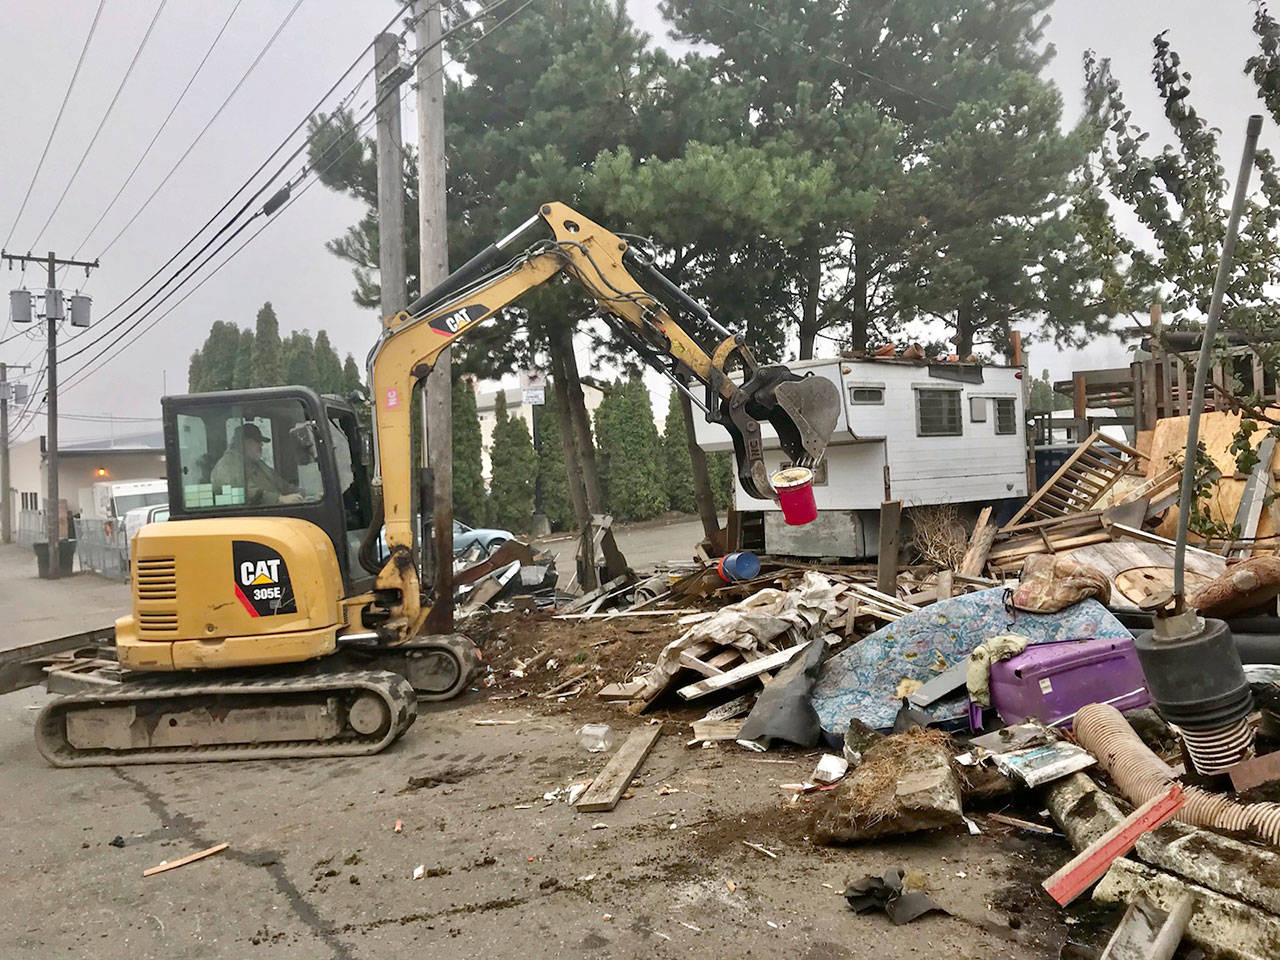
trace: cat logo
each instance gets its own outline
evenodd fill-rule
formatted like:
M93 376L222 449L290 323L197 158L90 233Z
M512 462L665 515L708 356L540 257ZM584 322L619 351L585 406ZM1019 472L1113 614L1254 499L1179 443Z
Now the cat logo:
M269 616L287 613L295 613L297 609L286 564L278 552L262 544L245 541L233 541L233 561L236 572L235 594L237 598L248 614L253 617Z
M454 336L487 315L490 311L482 305L473 304L433 319L427 325L435 330L447 336Z

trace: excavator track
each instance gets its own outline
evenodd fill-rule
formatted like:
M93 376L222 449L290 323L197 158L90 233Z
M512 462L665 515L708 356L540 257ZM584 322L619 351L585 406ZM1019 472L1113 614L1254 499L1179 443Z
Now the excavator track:
M393 672L407 679L413 687L420 701L445 701L458 696L474 678L481 665L480 653L473 641L461 634L423 636L401 643L364 649L354 648L344 651L345 664L354 668Z
M416 696L410 683L401 676L383 671L355 671L271 677L203 677L178 680L129 679L116 690L68 695L49 703L36 718L36 740L39 751L51 765L64 767L370 755L378 753L401 736L416 721Z

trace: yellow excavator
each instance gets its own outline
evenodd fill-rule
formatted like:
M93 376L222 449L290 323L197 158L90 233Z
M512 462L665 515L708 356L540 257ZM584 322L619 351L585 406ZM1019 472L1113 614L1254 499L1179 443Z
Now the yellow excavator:
M699 404L733 436L739 481L755 497L775 497L762 457L762 424L771 423L793 464L814 464L822 457L842 406L834 383L754 361L741 335L731 333L656 269L646 253L561 203L548 203L517 229L473 258L404 310L387 318L368 362L373 428L370 436L352 403L296 386L167 397L162 400L171 520L143 527L131 545L132 611L115 622L115 652L125 679L114 687L62 697L45 706L35 725L39 751L57 766L370 754L385 748L413 724L417 698L451 698L468 684L477 663L473 645L463 637L424 635L430 600L424 595L423 524L430 521L428 486L411 460L411 396L442 350L528 291L561 275L584 286L604 316L638 353L681 385L696 380L706 391ZM714 343L707 351L674 319L681 314ZM523 248L533 230L544 236Z

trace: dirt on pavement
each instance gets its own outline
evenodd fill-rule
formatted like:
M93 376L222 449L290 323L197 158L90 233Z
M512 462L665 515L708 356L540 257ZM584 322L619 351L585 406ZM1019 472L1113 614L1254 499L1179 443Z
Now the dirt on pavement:
M33 747L32 723L47 695L35 688L0 697L0 759L7 789L0 841L7 884L0 929L0 958L93 957L108 960L274 957L358 960L399 956L685 956L984 960L1056 957L1064 939L1100 944L1119 913L1082 903L1064 912L1048 901L1037 884L1071 855L1064 839L1017 833L972 809L983 834L947 830L850 847L826 847L812 841L813 813L830 795L794 796L780 785L807 777L821 751L777 749L761 756L731 745L689 750L687 724L711 705L661 701L642 718L583 693L565 700L538 698L571 668L586 670L593 684L624 679L653 659L677 628L670 620L558 621L512 614L475 627L497 679L448 704L422 705L418 721L397 744L375 757L58 770L47 766ZM622 803L611 813L582 813L552 794L598 773L608 757L581 748L575 731L585 722L607 722L617 742L654 719L665 729ZM847 881L898 866L948 910L896 928L882 914L853 915L841 895ZM225 841L229 850L145 879L143 869ZM1038 801L1032 796L1001 810L1038 820ZM511 667L547 651L523 679L510 676ZM73 605L79 585L69 580L65 603Z

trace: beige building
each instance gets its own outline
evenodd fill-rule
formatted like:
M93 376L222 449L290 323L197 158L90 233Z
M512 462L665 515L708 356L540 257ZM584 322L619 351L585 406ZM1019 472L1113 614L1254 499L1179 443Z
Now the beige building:
M95 482L110 480L164 479L166 474L163 433L156 431L94 440L64 441L59 446L58 495L72 515L79 512L83 493L87 496ZM10 449L10 505L16 536L39 531L46 497L47 483L47 461L44 435L13 445Z
M487 480L490 472L490 453L494 428L496 424L496 400L498 391L476 391L476 398L482 445L482 461L484 474ZM522 388L509 388L504 390L508 415L524 420L532 438L534 432L534 405L524 403L524 394ZM582 386L588 416L592 419L603 398L603 392L585 382Z

